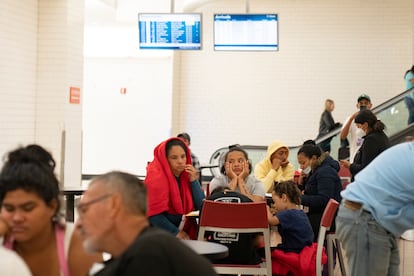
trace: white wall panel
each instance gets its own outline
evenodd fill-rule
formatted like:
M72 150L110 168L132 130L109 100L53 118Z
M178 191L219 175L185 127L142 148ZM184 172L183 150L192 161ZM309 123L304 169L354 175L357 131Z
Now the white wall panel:
M12 0L2 0L0 3L0 93L1 97L0 106L0 156L3 157L7 152L21 144L25 144L33 141L35 132L36 71L37 43L37 0L31 0L16 1Z
M199 52L180 52L179 79L175 91L180 100L174 107L179 115L174 120L174 129L178 131L187 130L192 136L192 147L203 163L207 163L211 154L216 148L236 143L244 144L267 145L274 139L284 140L288 145L297 145L307 139L316 138L319 120L326 97L336 101L336 109L332 115L338 121L343 121L348 114L355 111L356 98L363 93L371 95L374 106L405 90L403 74L413 63L413 4L411 0L394 1L390 0L376 1L351 0L346 2L338 0L296 1L267 0L250 2L250 13L277 13L279 17L279 36L280 50L276 52L221 52L213 50L213 13L242 13L246 11L245 1L230 1L213 1L193 11L203 13L203 50Z

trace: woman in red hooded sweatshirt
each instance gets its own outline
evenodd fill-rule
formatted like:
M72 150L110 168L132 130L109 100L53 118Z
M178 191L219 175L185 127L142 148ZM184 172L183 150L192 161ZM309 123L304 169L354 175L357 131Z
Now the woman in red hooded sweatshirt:
M180 239L196 239L197 225L194 218L185 218L185 214L195 210L200 210L204 198L204 194L198 179L198 172L192 165L190 150L181 138L173 137L159 144L154 150L154 160L148 164L145 182L148 192L148 212L147 214L152 225L163 229L173 234Z

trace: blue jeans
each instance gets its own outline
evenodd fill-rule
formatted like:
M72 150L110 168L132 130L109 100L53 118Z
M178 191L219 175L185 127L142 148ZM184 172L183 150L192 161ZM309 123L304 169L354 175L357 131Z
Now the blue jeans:
M414 122L414 99L407 95L404 99L406 106L407 107L409 116L408 117L408 122L406 123L410 124Z
M376 276L380 275L399 276L399 267L400 261L397 241L394 235L390 233L385 229L374 219L370 213L362 209L355 211L345 207L341 203L336 220L336 234L342 245L346 253L349 275L354 276L362 275L367 276L371 275Z

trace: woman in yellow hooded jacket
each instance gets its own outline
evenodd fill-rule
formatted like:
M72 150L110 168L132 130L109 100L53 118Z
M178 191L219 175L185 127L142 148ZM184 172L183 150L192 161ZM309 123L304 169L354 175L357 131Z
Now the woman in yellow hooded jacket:
M266 157L258 163L255 167L254 173L257 179L261 180L264 184L266 193L271 193L275 181L279 182L289 180L293 180L294 174L295 169L293 165L289 163L288 159L289 153L289 149L287 145L280 141L274 141L268 146L267 150Z

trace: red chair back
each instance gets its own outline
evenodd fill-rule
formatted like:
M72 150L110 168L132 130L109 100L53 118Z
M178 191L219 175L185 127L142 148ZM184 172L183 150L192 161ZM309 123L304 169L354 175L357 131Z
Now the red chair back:
M205 200L203 206L200 219L200 226L211 226L227 228L267 228L268 224L266 206L266 202L258 202L234 203L216 202L209 200Z
M213 266L218 274L226 274L265 275L272 276L271 267L270 242L270 234L267 213L266 202L253 202L239 203L217 202L209 200L205 200L203 206L200 216L198 239L203 241L206 231L237 233L262 233L264 242L265 258L262 263L257 265L239 264L214 264Z
M331 227L333 220L335 216L336 210L338 209L339 203L335 200L331 198L326 206L323 214L321 219L321 223L320 225L329 229Z

